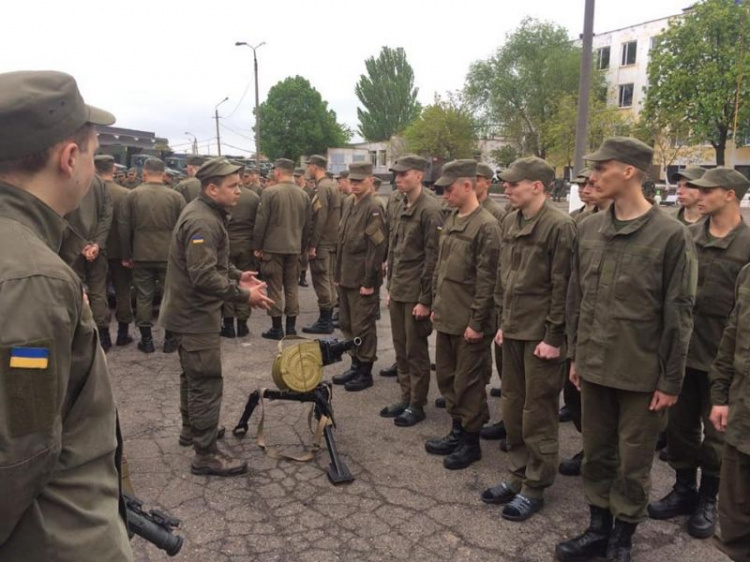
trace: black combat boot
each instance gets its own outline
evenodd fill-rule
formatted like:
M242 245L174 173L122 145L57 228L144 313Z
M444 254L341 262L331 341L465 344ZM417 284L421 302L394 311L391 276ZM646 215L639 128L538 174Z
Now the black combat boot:
M163 353L175 353L178 349L178 344L177 340L172 332L165 330L165 338L163 346Z
M570 458L563 461L559 464L558 471L561 474L567 476L579 476L581 472L581 468L583 457L583 451L580 451Z
M631 562L632 538L637 525L616 519L613 530L608 542L606 553L607 562Z
M332 310L320 309L320 316L317 321L309 326L302 327L303 333L318 334L332 334L334 330L332 319Z
M302 287L307 287L309 286L306 280L306 271L301 271L299 281L299 286Z
M373 379L372 374L373 362L360 362L360 365L354 378L345 384L344 387L346 391L355 392L364 390L373 386Z
M397 369L397 364L395 363L388 367L379 371L379 375L383 377L397 377L398 374Z
M457 449L461 441L464 432L460 420L454 419L451 431L445 437L428 440L425 444L425 448L428 453L436 455L449 455Z
M155 351L151 329L150 327L140 327L139 330L141 334L141 340L138 344L138 348L141 352L149 354L150 353L154 353Z
M445 468L451 470L456 470L465 469L473 463L481 459L481 452L479 432L464 432L459 444L453 452L446 456L443 462Z
M332 379L333 384L340 385L344 385L354 379L358 371L360 364L359 360L355 357L352 357L351 361L351 365L349 369L338 375L333 376Z
M610 510L590 505L590 525L584 533L572 539L560 543L556 546L555 553L556 559L565 562L576 562L589 560L598 557L603 557L607 552L608 541L612 533L613 519Z
M689 515L693 513L698 502L698 492L696 488L696 479L697 471L694 467L693 469L676 470L676 482L670 492L664 497L656 502L649 504L648 509L648 513L650 518L658 520L670 519L679 515Z
M124 346L129 344L133 342L133 338L129 334L129 323L118 322L118 332L116 342L116 346Z
M717 511L717 496L719 488L719 478L702 474L698 501L696 507L688 521L688 531L691 536L696 538L703 539L712 537L715 533L716 529Z
M267 331L261 334L263 338L278 341L284 339L284 332L282 326L282 317L272 317L272 327Z
M434 403L436 408L445 409L446 407L446 401L444 397L440 396L435 399L435 403Z
M99 327L98 330L101 348L106 352L112 347L112 344L108 327Z
M239 338L245 337L249 335L249 329L247 325L247 319L243 320L237 318L237 325L236 336Z
M234 322L234 318L230 317L223 318L223 325L220 333L221 337L229 338L232 339L236 337Z
M297 336L296 325L296 316L286 316L286 336Z
M488 424L483 427L480 432L480 438L488 440L498 440L502 439L506 437L506 431L505 426L503 421L492 424Z

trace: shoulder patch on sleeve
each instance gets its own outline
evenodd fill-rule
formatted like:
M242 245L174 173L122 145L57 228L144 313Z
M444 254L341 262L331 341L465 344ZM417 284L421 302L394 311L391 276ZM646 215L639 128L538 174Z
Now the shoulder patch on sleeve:
M205 241L205 237L202 235L193 235L190 240L192 244L203 244Z

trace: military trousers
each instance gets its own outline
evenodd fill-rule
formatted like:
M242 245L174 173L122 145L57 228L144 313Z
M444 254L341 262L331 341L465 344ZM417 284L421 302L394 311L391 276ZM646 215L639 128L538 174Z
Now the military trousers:
M218 430L223 390L223 383L219 332L208 334L174 334L178 344L178 351L182 371L180 377L180 409L183 428L191 429L195 451L200 454L217 451Z
M735 561L750 561L750 455L746 454L726 442L723 449L723 459L721 469L721 476L718 508L721 537L718 547Z
M492 336L486 336L477 343L468 343L462 335L453 335L437 331L436 337L436 377L440 393L445 398L447 411L454 420L460 421L465 431L475 433L480 431L482 427L489 419L489 413L486 394L487 374L487 367L490 362Z
M583 380L581 384L584 459L582 465L583 486L587 504L610 510L615 517L629 523L640 523L646 519L651 485L650 475L657 438L666 425L666 411L655 412L648 410L654 393L628 391L595 384Z
M157 294L157 287L161 287L162 295L164 290L167 266L166 262L135 262L133 269L133 281L136 291L136 325L140 328L153 326L153 307L155 298Z
M569 379L568 374L570 370L570 361L566 361L566 374L563 392L563 396L564 402L570 412L574 426L579 433L582 431L581 395L581 393L573 384Z
M109 259L109 268L110 278L115 292L116 310L115 314L117 322L129 324L134 321L133 310L131 300L132 270L123 266L120 259Z
M306 273L308 269L309 265L309 258L307 252L306 251L302 253L301 253L299 257L300 269L301 275Z
M107 298L107 260L105 256L101 254L93 261L88 261L84 256L79 254L73 262L72 267L86 287L86 292L95 323L99 328L108 328L110 319L110 313Z
M533 354L540 342L503 338L503 387L501 403L509 457L508 467L511 476L508 482L512 488L533 499L541 499L545 489L553 484L557 473L559 445L558 435L559 407L559 396L564 384L566 363L564 348L559 359L550 360L540 359Z
M268 296L276 303L270 308L268 315L274 317L285 315L289 317L297 317L299 312L298 295L300 271L299 255L293 254L271 254L265 253L263 259L261 269L266 283Z
M339 287L340 306L339 313L339 320L340 328L346 339L357 337L361 338L361 344L349 353L361 362L374 363L377 358L377 336L376 323L377 297L375 293L366 296L360 295L360 288L347 288Z
M398 378L401 389L401 402L422 409L426 403L430 382L430 364L428 338L432 331L432 324L429 318L417 321L412 312L417 303L409 303L391 300L389 306L392 335L395 350Z
M495 365L498 375L498 379L502 381L502 374L503 352L503 347L498 345L493 342ZM490 373L490 379L491 377L491 371Z
M316 249L316 256L309 261L314 289L318 300L318 307L322 310L332 310L336 299L336 288L333 282L336 256L336 250L331 248L320 247Z
M253 253L251 249L249 241L237 243L230 243L230 253L229 258L230 262L241 271L252 271L252 261ZM225 302L223 306L223 317L228 318L236 318L241 321L245 321L251 316L251 310L248 302L238 303Z
M710 383L706 372L687 368L682 388L677 402L668 412L667 437L670 457L669 464L675 471L700 467L703 474L719 478L721 469L721 457L724 441L723 434L717 431L709 419L712 407L710 396Z

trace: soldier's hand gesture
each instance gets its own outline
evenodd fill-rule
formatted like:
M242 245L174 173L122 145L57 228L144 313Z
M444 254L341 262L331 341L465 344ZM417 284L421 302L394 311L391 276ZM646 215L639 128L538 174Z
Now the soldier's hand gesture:
M716 405L712 407L709 419L717 431L722 432L726 432L729 414L729 405Z

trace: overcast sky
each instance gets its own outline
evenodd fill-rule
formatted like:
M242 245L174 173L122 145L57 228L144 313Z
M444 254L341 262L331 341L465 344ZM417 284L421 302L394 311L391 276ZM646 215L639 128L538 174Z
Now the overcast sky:
M584 0L528 0L524 2L501 0L380 0L366 3L359 0L207 0L95 1L91 0L28 0L5 3L0 25L0 72L24 69L55 69L75 75L85 100L115 113L118 126L155 132L168 139L177 152L189 150L188 131L198 136L202 154L210 142L212 155L216 153L214 106L227 96L229 100L220 107L222 144L225 154L246 154L254 148L251 129L254 92L251 49L234 46L235 41L267 44L258 50L261 103L272 85L289 76L300 75L308 79L337 114L340 121L357 130L355 86L367 57L377 55L382 46L403 47L413 68L421 102L427 105L439 94L462 88L470 62L490 56L526 15L552 21L566 27L573 38L582 31ZM687 0L598 0L594 32L603 32L675 14L691 3Z

